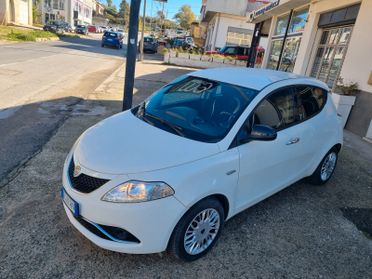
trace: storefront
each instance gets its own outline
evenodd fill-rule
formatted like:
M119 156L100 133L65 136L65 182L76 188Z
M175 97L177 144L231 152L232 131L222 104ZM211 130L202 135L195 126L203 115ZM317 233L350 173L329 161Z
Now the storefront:
M372 118L372 39L371 32L372 20L372 0L320 0L316 1L304 0L275 0L263 7L248 14L249 21L256 24L253 40L259 44L260 36L265 35L269 40L269 46L262 63L259 67L285 71L314 77L325 82L333 92L342 79L345 83L356 82L360 90L346 127L361 136L365 136Z

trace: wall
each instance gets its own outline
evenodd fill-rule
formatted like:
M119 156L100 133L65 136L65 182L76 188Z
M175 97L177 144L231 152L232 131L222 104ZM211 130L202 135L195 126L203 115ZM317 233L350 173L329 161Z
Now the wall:
M254 24L248 23L245 17L241 17L224 14L216 14L210 21L208 25L208 34L206 42L206 48L214 50L215 49L224 47L226 43L228 27L232 27L254 30Z
M205 8L207 12L209 11L214 12L223 13L241 16L245 16L246 15L247 5L247 0L227 0L229 1L223 0L210 0L206 2L206 6Z
M355 81L359 83L359 89L372 93L372 86L367 83L369 76L372 72L372 33L371 29L372 25L372 0L364 0L361 5L357 19L353 31L341 72L341 76L346 80ZM372 108L370 108L371 112Z
M28 25L32 25L32 0L13 0L14 5L14 23L19 24ZM10 2L10 0L0 0L0 24L6 24L10 23L11 19L12 19L10 7L11 7Z

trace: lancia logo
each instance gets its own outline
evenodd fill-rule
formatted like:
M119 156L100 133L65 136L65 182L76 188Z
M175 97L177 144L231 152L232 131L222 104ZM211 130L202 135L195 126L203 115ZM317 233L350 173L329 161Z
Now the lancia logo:
M74 177L78 177L81 173L81 167L79 165L75 165L74 169L73 174Z

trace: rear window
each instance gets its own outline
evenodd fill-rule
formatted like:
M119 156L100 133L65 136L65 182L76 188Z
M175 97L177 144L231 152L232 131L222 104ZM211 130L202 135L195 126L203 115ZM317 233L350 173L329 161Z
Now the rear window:
M153 38L147 37L145 37L144 40L144 42L148 42L149 43L153 42Z
M110 37L116 38L117 37L117 33L109 32L107 32L103 35Z

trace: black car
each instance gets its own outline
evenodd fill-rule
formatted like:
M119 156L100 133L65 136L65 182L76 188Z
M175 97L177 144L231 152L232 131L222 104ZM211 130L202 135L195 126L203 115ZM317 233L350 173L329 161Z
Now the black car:
M75 29L75 32L79 34L87 35L89 33L88 31L88 27L85 25L77 25Z
M55 21L51 21L49 22L43 26L43 30L52 32L57 33L72 32L72 28L71 25L66 22Z
M157 53L158 43L155 38L151 37L144 37L144 52L148 52Z

